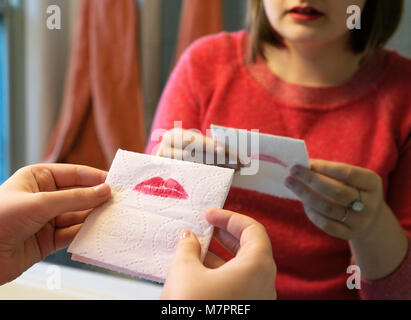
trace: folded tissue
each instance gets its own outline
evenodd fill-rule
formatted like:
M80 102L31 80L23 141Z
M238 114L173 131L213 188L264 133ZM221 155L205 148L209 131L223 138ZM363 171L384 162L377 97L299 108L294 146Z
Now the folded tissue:
M231 154L237 154L240 159L248 164L248 165L235 173L232 186L263 193L283 198L301 201L298 197L284 185L286 179L290 174L290 169L297 164L308 168L310 167L308 154L305 141L286 137L266 134L257 132L231 128L214 125L211 125L211 129L213 138L230 149Z
M105 204L95 209L88 217L68 249L74 260L157 282L164 283L178 239L178 235L181 230L189 229L195 233L201 243L201 258L204 259L213 233L213 227L204 218L206 211L211 208L222 208L232 182L234 170L230 169L140 154L119 150L113 162L106 181L112 187L112 198Z

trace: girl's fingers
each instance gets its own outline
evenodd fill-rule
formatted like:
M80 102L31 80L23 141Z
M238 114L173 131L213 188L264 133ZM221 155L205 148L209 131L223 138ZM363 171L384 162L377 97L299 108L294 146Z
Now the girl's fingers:
M166 157L194 162L230 167L234 169L241 168L248 163L242 164L237 152L232 152L228 146L222 145L212 138L202 135L201 133L189 130L174 129L167 132L163 137L160 148L157 152L157 155Z
M219 144L213 139L209 137L205 136L198 132L190 130L174 129L166 132L162 139L162 145L172 147L179 149L184 149L189 146L196 149L199 153L208 152L212 153L220 150Z
M381 178L374 172L370 170L342 163L310 159L311 169L315 172L325 175L329 177L340 181L353 187L357 189L369 191L379 190L382 186Z
M82 227L82 223L77 225L73 225L69 227L64 228L56 229L54 237L55 243L55 251L60 250L65 248L68 247Z
M238 239L237 239L232 235L226 231L219 228L215 228L214 235L215 239L226 249L233 255L235 256L240 247L240 243Z
M77 186L77 187L84 186L84 187L95 186L104 183L107 176L107 172L93 168L85 166L64 164L42 164L38 165L33 165L30 169L34 177L45 177L54 183L57 188ZM51 191L48 189L46 190L39 190L42 191Z
M309 188L304 184L298 180L292 177L288 177L286 180L286 184L289 189L298 196L306 207L312 208L324 215L334 220L339 221L344 218L345 212L344 208L335 202L333 203L322 197L317 193L315 193Z
M325 198L320 194L314 191L307 186L303 183L290 176L286 181L287 187L297 195L302 201L305 208L309 208L314 211L329 219L339 222L343 221L343 224L350 227L353 226L358 226L362 225L362 218L359 214L347 209L336 202L329 199Z
M204 267L200 260L201 250L201 246L196 235L192 232L188 230L182 230L180 233L180 238L178 242L174 252L174 256L171 264L170 269L182 270L183 269L195 266L199 266Z
M46 192L33 194L33 204L35 215L34 219L38 222L43 224L61 214L69 212L86 210L95 208L107 201L111 196L111 192L110 188L107 184L103 184L96 187L86 188L78 188L69 190L50 192ZM29 213L33 216L32 212Z
M331 219L324 216L319 212L309 207L304 206L305 211L307 216L312 223L329 235L334 236L332 237L337 237L348 240L350 239L351 230L348 226L344 224Z
M291 173L292 176L303 183L311 189L317 192L338 203L343 206L347 206L351 203L358 198L358 191L352 187L349 186L334 179L312 171L310 169L300 166L296 166L292 168Z
M93 209L89 209L84 211L72 212L64 213L56 217L55 222L57 228L61 228L68 227L79 224L82 224L86 219L90 213Z
M182 160L190 162L198 163L202 164L215 165L222 167L230 168L235 170L239 170L241 168L241 164L230 164L227 157L226 159L224 154L220 160L217 154L209 153L201 153L197 150L190 147L183 149L167 146L169 145L163 145L158 151L157 156L173 159Z
M272 251L271 244L264 226L248 216L242 215L231 211L216 209L211 209L206 214L206 218L208 222L225 231L235 239L239 241L240 245L237 252L237 256L243 255L242 256L250 258L254 255L263 253L265 254L272 255Z
M217 256L211 252L208 252L205 258L204 262L204 266L211 269L215 269L220 267L226 263L226 261Z

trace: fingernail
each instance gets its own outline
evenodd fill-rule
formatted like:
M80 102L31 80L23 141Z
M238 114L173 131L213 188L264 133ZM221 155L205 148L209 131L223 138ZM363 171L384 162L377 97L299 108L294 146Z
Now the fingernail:
M101 197L107 195L110 191L110 187L106 184L101 184L97 186L94 189L97 195Z
M299 176L301 176L301 170L299 168L294 166L291 170L291 174L298 177Z
M188 230L184 230L180 232L179 237L180 239L184 239L192 237L191 236L191 232Z
M285 181L286 186L289 188L293 188L295 185L295 181L290 177L288 177Z
M248 158L240 158L240 164L239 162L240 167L251 167L253 158L246 157Z

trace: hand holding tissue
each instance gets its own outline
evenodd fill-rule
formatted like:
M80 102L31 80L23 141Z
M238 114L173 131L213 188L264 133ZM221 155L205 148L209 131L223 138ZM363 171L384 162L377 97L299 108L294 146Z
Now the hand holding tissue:
M213 227L204 218L206 211L211 208L222 208L231 185L234 170L135 153L119 150L116 155L106 181L112 187L112 199L91 213L68 249L74 260L98 266L130 275L162 283L164 282L177 242L179 231L188 229L196 234L201 244L201 256L204 260L213 232Z
M296 164L309 168L309 160L305 142L301 140L285 137L259 133L259 132L223 127L224 126L211 125L212 136L215 140L229 148L231 154L236 154L240 160L249 162L249 165L235 173L232 186L255 191L283 198L295 200L301 200L284 185L285 180L290 174L291 168Z

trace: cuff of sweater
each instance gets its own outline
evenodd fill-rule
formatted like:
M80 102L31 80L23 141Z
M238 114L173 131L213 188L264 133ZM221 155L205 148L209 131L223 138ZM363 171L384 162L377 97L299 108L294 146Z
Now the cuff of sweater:
M368 280L362 279L360 294L362 299L370 299L380 300L384 299L389 300L402 299L411 299L411 239L409 236L408 241L408 250L407 255L401 265L390 275L382 279L376 280Z

